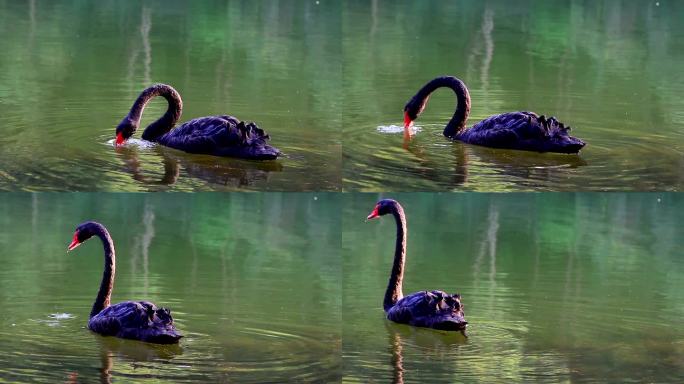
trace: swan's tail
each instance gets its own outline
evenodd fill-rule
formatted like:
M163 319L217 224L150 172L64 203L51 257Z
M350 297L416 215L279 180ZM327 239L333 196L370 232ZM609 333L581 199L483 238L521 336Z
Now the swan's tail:
M240 131L244 138L245 143L248 145L257 145L263 143L270 140L270 136L262 129L258 127L254 122L248 122L240 121L237 125L237 129Z
M240 145L232 145L221 149L220 156L229 156L260 160L276 159L281 153L278 149L268 144L270 137L264 130L260 128L254 123L240 121L235 127L237 133L240 137Z
M578 153L586 144L584 141L569 134L571 127L565 125L554 117L553 116L547 119L544 115L538 117L539 121L547 131L549 138L549 152L555 152L572 154L573 153Z
M176 329L174 325L170 310L166 308L157 308L150 316L149 328L147 328L143 340L148 342L160 344L173 344L178 343L179 339L183 337Z

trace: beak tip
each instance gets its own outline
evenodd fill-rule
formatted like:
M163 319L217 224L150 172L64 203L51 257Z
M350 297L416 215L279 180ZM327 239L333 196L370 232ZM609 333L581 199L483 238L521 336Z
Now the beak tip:
M124 144L125 143L125 139L124 139L122 134L118 132L115 138L115 146L120 146Z
M376 206L371 213L367 216L366 221L376 218L380 216L379 211L378 213L379 208L380 207Z

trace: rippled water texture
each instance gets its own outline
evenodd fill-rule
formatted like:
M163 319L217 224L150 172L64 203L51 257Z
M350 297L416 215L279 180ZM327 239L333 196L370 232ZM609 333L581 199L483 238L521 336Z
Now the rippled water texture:
M341 41L340 12L337 2L290 1L278 2L149 1L141 2L60 0L48 1L0 1L0 190L94 190L117 191L196 190L336 190L340 188L341 151L340 124ZM180 92L184 102L182 122L199 116L227 114L256 123L271 135L271 143L285 154L279 161L259 162L201 156L164 148L125 148L118 150L106 143L114 137L114 128L127 113L140 91L156 81L171 84ZM167 106L161 98L152 102L144 114L142 128L157 118Z
M150 379L178 382L339 382L341 366L340 283L340 197L332 194L261 194L140 195L136 194L6 194L0 203L0 264L0 381L17 382L146 382ZM66 249L76 225L87 219L96 219L107 225L117 248L116 278L111 302L146 299L170 308L177 326L185 336L178 346L163 346L99 336L84 328L102 276L102 246L96 238L67 254Z
M344 115L343 189L372 191L455 190L504 191L513 190L681 190L684 185L684 84L681 68L684 56L684 3L676 1L481 1L346 1L343 9ZM530 110L557 117L573 128L573 134L589 143L579 156L556 155L492 149L449 142L441 133L456 107L453 92L444 88L434 93L423 115L415 122L423 128L405 149L401 134L377 128L402 124L404 103L428 80L445 73L463 79L471 91L472 105L469 126L493 114L519 110Z
M408 246L403 292L407 293L434 288L462 294L470 338L390 323L384 317L382 301L392 263L396 226L391 216L364 223L379 195L345 195L343 217L343 345L344 381L364 383L375 382L416 383L467 382L680 382L684 374L684 331L680 325L684 310L684 229L684 198L679 194L447 194L390 194L404 205L408 223Z

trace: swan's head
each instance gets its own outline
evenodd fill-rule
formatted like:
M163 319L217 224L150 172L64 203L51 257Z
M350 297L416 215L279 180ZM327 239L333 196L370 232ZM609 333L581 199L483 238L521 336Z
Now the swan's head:
M406 129L410 128L414 120L416 120L425 108L429 98L429 96L421 99L416 95L405 105L404 110L404 123Z
M134 121L127 117L126 116L119 124L116 128L116 139L115 141L116 145L121 145L133 135L139 126L134 122Z
M69 245L67 251L71 251L77 247L97 233L105 229L101 224L92 221L88 221L81 224L77 227L75 231L73 236L72 241Z
M391 199L383 199L376 203L376 205L371 213L367 216L367 220L378 218L380 216L388 214L393 212L399 209L400 207L399 203L395 200Z

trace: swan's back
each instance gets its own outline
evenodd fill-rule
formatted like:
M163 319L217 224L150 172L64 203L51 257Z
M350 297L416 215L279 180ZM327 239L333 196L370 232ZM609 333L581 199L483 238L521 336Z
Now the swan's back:
M109 306L91 318L88 324L88 328L97 333L107 336L114 336L122 338L138 340L154 343L167 344L177 343L182 336L175 328L172 317L168 309L158 307L151 302L143 301L128 301Z
M161 144L188 152L222 156L239 157L253 159L275 159L281 152L267 143L270 138L268 134L253 123L246 123L228 115L221 116L210 116L193 119L173 129L156 140Z
M569 135L570 127L567 127L553 117L547 119L532 112L512 112L492 116L476 124L456 137L457 139L468 143L498 148L504 148L544 152L577 153L586 144L581 140Z

